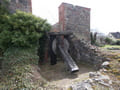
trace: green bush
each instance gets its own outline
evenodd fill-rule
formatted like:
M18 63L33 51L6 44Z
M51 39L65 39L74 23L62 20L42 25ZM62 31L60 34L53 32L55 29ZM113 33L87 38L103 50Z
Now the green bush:
M44 37L45 32L49 31L50 29L50 24L47 23L46 20L42 19L43 18L36 17L33 15L32 14L19 11L17 11L17 12L11 15L5 15L1 16L3 17L0 21L0 48L4 50L12 46L17 47L32 47L32 46L37 44L38 43L38 39L42 37L43 35Z
M120 40L117 40L116 43L116 45L120 45Z
M106 44L114 44L116 42L112 39L107 37L105 39Z

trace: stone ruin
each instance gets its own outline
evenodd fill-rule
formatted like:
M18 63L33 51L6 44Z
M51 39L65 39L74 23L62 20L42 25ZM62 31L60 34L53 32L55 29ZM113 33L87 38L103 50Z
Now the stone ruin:
M63 3L59 6L59 22L57 24L53 25L53 26L52 30L55 31L69 31L73 32L76 37L81 40L84 40L90 42L90 8L87 8L79 6L75 6L71 4Z
M95 66L99 66L101 64L102 60L99 56L98 58L97 52L96 54L97 50L96 47L93 46L89 43L91 42L90 35L90 8L83 7L79 6L75 6L71 4L66 3L62 3L59 7L59 22L52 26L51 32L72 32L73 34L74 35L69 35L69 38L66 39L69 41L69 50L68 50L71 56L74 60L78 62L79 60L80 62L82 61L90 64ZM31 0L11 0L11 1L8 6L9 11L12 13L13 13L17 10L20 10L26 12L32 13L32 4ZM0 0L0 3L2 3L2 0Z
M75 6L71 4L63 3L62 3L59 8L59 22L54 25L53 26L51 32L72 32L73 34L68 36L70 37L68 38L67 39L69 43L69 49L68 51L72 58L77 62L83 62L90 65L94 66L96 70L97 69L100 68L101 65L104 59L103 60L103 56L102 58L99 51L95 46L92 46L90 42L91 42L90 35L90 8L83 7L79 6Z
M25 12L32 13L32 1L30 0L10 0L10 2L8 6L7 6L9 10L10 13L12 13L16 12L16 10L24 11ZM0 2L1 4L3 0L0 0Z

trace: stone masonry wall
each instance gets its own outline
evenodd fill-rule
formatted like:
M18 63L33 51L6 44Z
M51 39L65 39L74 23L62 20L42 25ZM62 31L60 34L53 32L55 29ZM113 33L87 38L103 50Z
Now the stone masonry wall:
M8 6L10 13L14 13L16 10L20 10L26 12L32 13L32 4L31 0L10 0L9 6ZM2 0L0 0L1 3Z
M100 69L101 65L101 64L107 59L103 57L101 53L100 49L95 46L91 45L90 43L83 40L78 40L77 37L73 36L71 37L69 37L69 41L70 45L69 52L73 59L74 60L78 62L82 63L82 62L86 64L91 65L97 70L98 69Z
M68 31L67 30L74 33L67 38L69 43L69 53L73 59L74 60L79 63L79 62L82 63L82 62L87 64L90 65L94 66L94 67L96 70L100 68L101 68L101 64L107 59L103 57L102 56L102 55L99 49L95 46L91 45L90 32L90 9L88 8L77 6L73 6L72 4L62 3L59 8L59 23L54 24L52 27L51 33L52 32ZM65 45L64 47L66 48Z
M90 8L88 8L77 6L73 6L72 4L62 3L59 8L59 27L60 31L65 30L69 30L73 32L77 38L81 40L84 39L86 41L90 41Z
M17 10L19 10L27 12L32 12L32 5L31 0L11 0L11 2L9 8L11 13L13 13Z

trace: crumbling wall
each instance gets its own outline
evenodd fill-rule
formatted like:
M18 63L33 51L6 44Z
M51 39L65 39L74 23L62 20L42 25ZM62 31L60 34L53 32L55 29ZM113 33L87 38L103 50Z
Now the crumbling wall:
M9 8L11 13L13 13L17 10L19 10L27 12L32 12L32 5L31 0L11 0L11 2Z
M73 32L73 37L69 38L69 40L70 46L69 51L73 59L77 61L78 62L84 62L91 65L95 66L96 70L98 68L100 68L100 66L104 59L101 56L98 49L97 48L97 47L91 45L90 40L91 42L90 35L90 8L87 8L79 6L75 6L71 4L63 3L62 3L59 8L59 31L69 31Z
M10 12L10 13L14 13L16 10L20 10L26 12L32 13L32 4L31 0L10 0L10 4L9 2L8 8ZM3 1L1 0L0 0L1 3Z
M72 31L77 38L81 40L90 41L90 8L81 7L79 6L73 6L72 4L62 3L59 8L59 27L60 31L67 30L68 30Z
M99 69L100 68L102 63L106 60L104 57L102 57L101 51L97 47L92 45L88 42L86 42L83 40L78 40L75 36L71 38L69 38L70 47L69 50L70 54L75 61L80 62L86 63L86 64L94 66L95 69Z
M97 69L100 68L102 63L105 59L106 58L101 57L100 50L98 50L98 48L94 46L92 46L90 42L91 42L90 35L90 8L88 8L77 6L73 6L72 4L62 3L59 8L59 23L55 24L55 26L54 24L52 29L53 33L55 31L59 32L60 31L69 31L73 33L74 34L69 37L69 43L70 47L69 48L69 52L73 59L78 62L81 62L94 66L96 70Z

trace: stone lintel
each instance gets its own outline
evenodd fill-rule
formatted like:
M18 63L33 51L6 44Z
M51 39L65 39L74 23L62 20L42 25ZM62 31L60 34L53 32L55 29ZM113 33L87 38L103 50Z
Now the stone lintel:
M70 35L74 34L70 31L62 31L60 32L50 32L47 34L52 35Z

